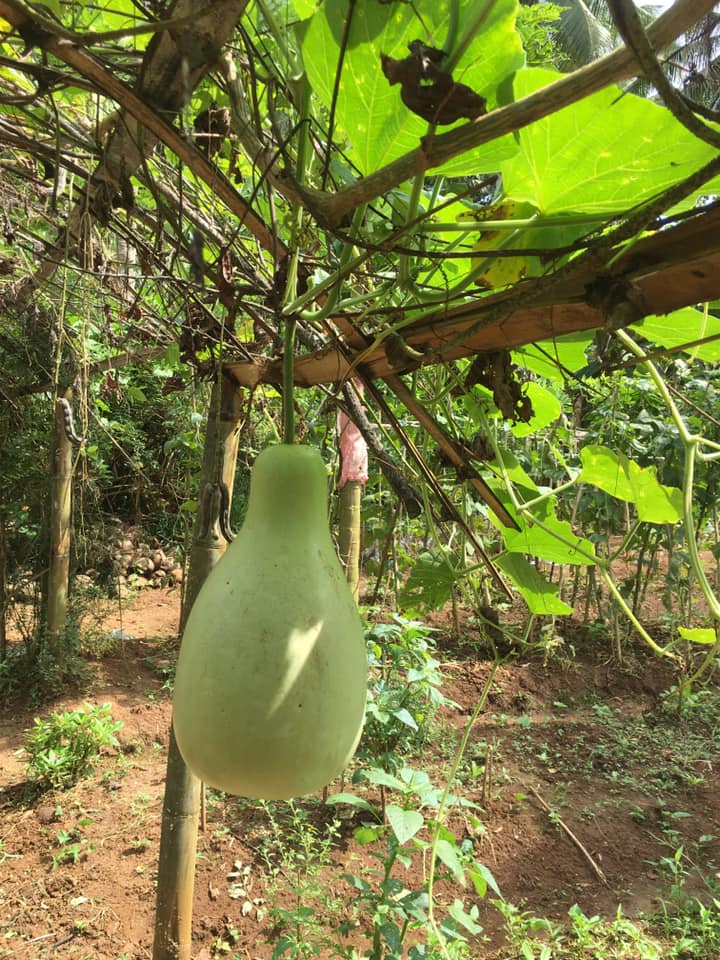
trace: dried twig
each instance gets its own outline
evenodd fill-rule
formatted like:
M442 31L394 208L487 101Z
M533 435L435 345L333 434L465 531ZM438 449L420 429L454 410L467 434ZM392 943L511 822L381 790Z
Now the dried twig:
M557 815L539 794L535 788L529 786L529 790L541 806L548 814L551 818L553 823L557 823L583 855L597 877L603 884L607 885L608 881L602 870L595 861L584 845L563 821Z

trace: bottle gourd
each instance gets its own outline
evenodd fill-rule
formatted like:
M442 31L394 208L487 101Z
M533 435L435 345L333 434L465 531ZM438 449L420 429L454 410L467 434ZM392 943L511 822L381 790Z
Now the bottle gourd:
M256 798L286 799L318 790L340 773L354 753L361 733L366 699L367 665L362 624L330 537L327 514L327 476L320 454L308 446L284 444L264 449L253 466L247 516L235 540L206 579L189 614L177 665L172 722L179 748L188 767L208 785L230 793Z

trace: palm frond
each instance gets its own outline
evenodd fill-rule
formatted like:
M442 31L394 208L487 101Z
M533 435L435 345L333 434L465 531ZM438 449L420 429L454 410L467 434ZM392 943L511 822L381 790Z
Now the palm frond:
M616 44L613 34L606 24L597 16L583 0L564 0L561 4L565 9L558 23L556 35L558 44L567 54L576 66L583 65L611 51ZM603 4L605 15L607 17L607 7Z

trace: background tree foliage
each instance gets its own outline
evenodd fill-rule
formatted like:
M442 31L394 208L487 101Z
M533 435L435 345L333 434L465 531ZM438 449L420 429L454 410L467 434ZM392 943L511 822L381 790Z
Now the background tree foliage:
M160 539L183 541L197 491L197 466L210 387L222 365L248 387L240 485L256 451L279 435L279 367L286 321L297 323L297 383L315 387L296 393L301 436L321 446L334 463L333 421L352 373L374 383L368 401L372 429L425 505L415 520L394 508L397 491L376 467L366 499L366 572L382 583L392 568L398 590L404 570L413 568L403 602L427 608L470 586L476 605L489 602L503 580L519 591L535 615L570 611L542 563L594 568L597 544L567 527L598 492L570 490L580 468L578 437L622 450L641 467L656 465L661 483L682 487L684 450L633 368L628 345L591 332L571 333L472 360L472 313L505 298L483 322L498 331L517 304L565 302L563 279L586 266L604 281L573 293L612 328L634 321L634 336L649 348L690 356L692 367L669 359L664 372L692 395L687 416L709 408L697 391L714 391L717 324L712 312L686 308L657 323L637 304L632 277L614 268L621 247L712 210L717 181L712 121L702 137L686 127L650 87L648 98L616 89L639 71L622 52L590 67L588 86L573 92L561 74L614 49L623 6L446 0L423 12L408 3L241 0L223 5L54 2L41 8L9 0L0 4L3 29L0 77L2 335L3 525L9 579L39 585L44 565L51 405L60 388L73 387L76 430L85 439L75 458L75 567L101 567L107 517L142 523ZM711 5L680 3L661 34L662 64L699 116L716 119L718 18ZM450 118L442 92L485 102L489 115L430 124L412 105L439 121ZM713 521L712 483L701 462L696 475L700 525ZM608 538L622 532L632 515L607 501ZM319 365L329 349L343 362L339 382ZM503 571L488 584L477 574L492 554ZM439 327L464 309L471 320L447 336ZM390 83L382 63L401 63L405 86ZM696 428L714 443L714 423L702 420ZM373 375L368 356L380 358L388 375ZM647 6L640 17L647 25L658 11ZM236 497L234 523L242 516L242 495Z

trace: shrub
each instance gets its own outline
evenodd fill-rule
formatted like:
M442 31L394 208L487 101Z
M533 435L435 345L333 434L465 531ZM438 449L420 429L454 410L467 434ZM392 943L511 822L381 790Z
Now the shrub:
M439 662L434 657L433 629L419 622L394 614L391 621L371 623L366 634L368 658L371 673L364 730L358 754L363 759L389 772L394 772L404 757L424 744L438 710L442 706L456 706L440 690L443 680Z
M103 745L117 746L116 732L123 726L122 721L112 721L109 703L94 707L86 703L83 709L61 712L53 712L47 720L35 716L33 727L25 731L25 753L28 757L27 769L33 778L53 788L67 788L93 772L95 763Z

